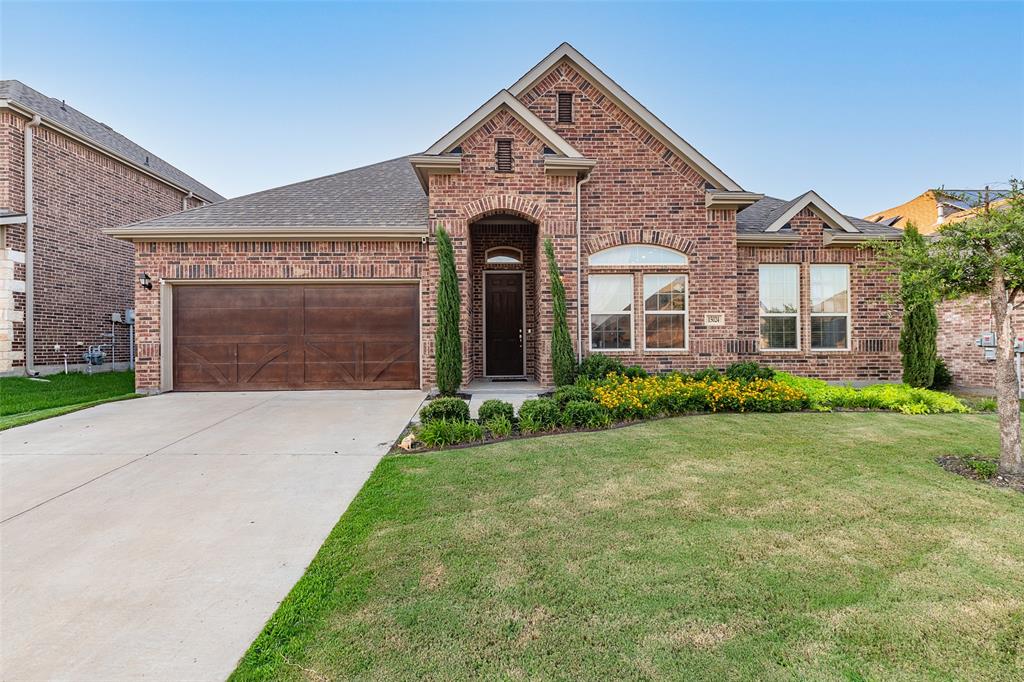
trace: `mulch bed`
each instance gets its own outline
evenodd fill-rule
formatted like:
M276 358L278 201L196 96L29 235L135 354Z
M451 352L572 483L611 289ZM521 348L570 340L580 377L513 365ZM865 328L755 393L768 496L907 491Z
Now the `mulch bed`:
M997 475L990 478L983 477L965 462L962 456L943 456L936 458L936 462L947 471L969 479L990 484L995 487L1009 488L1024 494L1024 477L1008 477Z

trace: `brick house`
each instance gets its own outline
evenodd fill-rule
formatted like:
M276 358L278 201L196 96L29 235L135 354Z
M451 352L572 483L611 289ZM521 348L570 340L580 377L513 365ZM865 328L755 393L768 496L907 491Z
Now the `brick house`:
M567 293L570 331L579 354L602 352L651 370L694 369L748 359L828 379L897 379L901 371L897 343L901 315L885 298L890 286L869 250L855 248L870 238L898 238L899 230L843 215L812 190L788 201L746 191L568 44L563 44L507 89L502 90L422 153L108 231L135 244L138 287L138 388L142 391L352 387L361 389L434 386L433 344L438 270L434 234L440 224L452 235L461 290L464 379L528 377L549 385L552 304L542 242L551 239Z
M937 353L945 362L956 385L964 388L993 389L995 381L995 361L984 357L984 352L976 344L976 339L983 333L992 331L995 327L989 302L981 296L970 296L960 300L941 302L937 309L939 324L937 339ZM867 216L865 220L889 225L903 229L910 221L924 234L935 234L942 226L962 221L976 215L978 206L988 200L995 210L1007 203L1006 190L992 190L987 188L970 190L929 190L901 205ZM1013 312L1016 329L1024 329L1024 309Z
M124 368L129 362L129 330L127 324L112 322L112 316L133 308L133 246L103 234L102 228L132 223L224 199L218 194L133 142L61 101L44 95L16 80L0 81L0 375L62 369L66 354L70 366L82 364L82 355L90 346L102 345L106 364Z

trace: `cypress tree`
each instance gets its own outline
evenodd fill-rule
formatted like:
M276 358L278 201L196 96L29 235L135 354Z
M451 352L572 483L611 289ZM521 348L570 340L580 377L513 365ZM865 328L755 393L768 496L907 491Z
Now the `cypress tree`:
M577 369L570 336L568 331L566 305L566 295L555 256L551 239L546 239L544 245L550 278L553 304L553 325L551 345L551 356L553 375L556 386L561 386L573 383Z
M463 376L462 355L462 347L460 333L460 294L451 239L443 226L438 225L436 233L437 237L436 247L439 266L439 277L436 306L437 316L435 332L435 360L437 385L440 393L446 396L454 395L461 385Z
M902 356L903 380L907 385L926 388L932 385L937 357L937 337L938 323L935 305L936 293L930 283L915 265L919 259L927 257L927 244L924 238L912 224L908 224L902 239L903 265L900 275L900 294L904 311L899 347Z

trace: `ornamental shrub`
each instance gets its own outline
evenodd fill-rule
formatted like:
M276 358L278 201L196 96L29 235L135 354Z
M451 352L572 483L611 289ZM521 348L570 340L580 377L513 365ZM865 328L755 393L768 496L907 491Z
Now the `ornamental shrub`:
M808 395L810 407L820 411L830 411L836 409L881 409L897 411L907 414L962 413L970 411L964 404L952 395L927 389L911 387L905 384L877 384L858 389L848 386L832 386L821 380L796 376L783 372L777 372L774 380L803 391Z
M588 356L581 361L579 368L579 375L588 379L597 380L604 379L608 374L613 373L624 374L625 368L621 361L603 354L596 353Z
M417 438L430 447L444 447L466 442L479 441L483 439L483 429L474 422L441 419L424 424L417 433Z
M510 403L496 399L490 399L483 402L480 407L478 413L480 422L487 422L496 417L503 416L510 422L514 419L514 408Z
M755 379L773 379L775 372L770 368L759 364L750 360L749 362L740 362L734 363L727 368L725 374L727 378L738 380L749 381Z
M900 296L904 313L898 347L901 353L904 383L914 387L927 388L933 384L937 353L937 342L938 320L935 307L936 297L935 286L929 277L923 275L921 268L913 266L920 258L927 258L928 247L925 239L912 224L907 224L900 247L904 254L904 265L900 273Z
M945 362L942 358L936 358L932 383L930 387L933 390L946 390L952 383L952 376Z
M575 378L576 370L576 362L567 324L566 295L555 256L552 243L550 238L545 240L544 245L549 274L553 308L553 322L551 346L551 357L554 382L557 387L572 384Z
M440 393L446 396L454 396L462 382L463 374L460 329L460 294L452 244L449 236L443 226L437 225L437 246L436 247L439 265L439 276L436 307L437 315L435 334L435 358L437 386Z
M563 408L568 402L575 401L593 401L593 392L589 387L579 384L573 385L560 387L554 393L553 398L559 406Z
M693 379L696 381L703 381L707 382L716 381L722 378L721 373L714 367L708 367L693 374Z
M420 410L420 420L425 424L435 421L444 420L455 422L466 422L470 420L469 406L463 399L451 397L441 397L427 402Z
M561 415L561 423L565 426L581 428L604 428L611 424L611 418L607 409L595 402L574 400L567 403Z
M548 398L538 398L524 401L519 410L519 417L522 425L523 420L527 421L528 425L538 431L551 430L557 426L560 415L559 405L553 400Z
M504 414L496 414L483 423L486 428L495 438L503 438L509 436L512 430L512 420Z
M649 376L649 373L644 368L634 365L625 368L623 372L624 375L629 378L645 378Z

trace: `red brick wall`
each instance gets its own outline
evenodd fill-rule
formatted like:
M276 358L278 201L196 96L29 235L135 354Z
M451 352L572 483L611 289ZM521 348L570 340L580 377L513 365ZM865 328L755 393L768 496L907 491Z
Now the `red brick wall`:
M136 245L136 274L148 273L155 283L150 291L136 285L135 296L137 311L137 366L136 385L139 390L157 390L160 386L160 305L161 279L216 280L252 279L271 280L276 279L299 280L402 279L414 280L421 277L427 257L427 247L418 242L226 242L140 243ZM424 295L423 308L432 304L431 296Z
M994 387L995 377L995 363L984 359L983 350L976 345L975 341L983 333L994 329L989 301L979 296L972 296L960 300L943 302L938 306L939 330L937 341L939 356L944 359L956 385L990 389ZM1015 332L1024 334L1024 310L1017 310L1014 314Z
M893 304L898 285L879 266L869 250L822 246L823 222L809 210L804 210L791 221L791 229L802 237L799 243L782 248L743 246L739 248L738 280L740 320L738 337L742 340L743 360L753 360L776 368L829 380L876 380L899 381L902 371L898 343L901 321L899 306ZM758 352L759 328L759 267L761 263L799 264L801 285L800 352ZM810 268L811 264L848 264L850 271L850 351L810 351Z
M83 348L76 345L109 344L110 316L133 306L133 246L102 234L102 228L124 225L182 210L184 193L43 125L33 130L35 217L35 365L55 365L63 362L63 355L52 350L59 343L73 362L79 361ZM25 118L9 110L0 110L0 159L7 168L0 176L0 199L6 199L8 209L24 212L24 161L23 134ZM117 325L115 361L128 361L128 334L126 326ZM15 326L15 347L24 349L24 324ZM24 250L23 231L15 234ZM19 294L18 305L24 310L24 296Z

